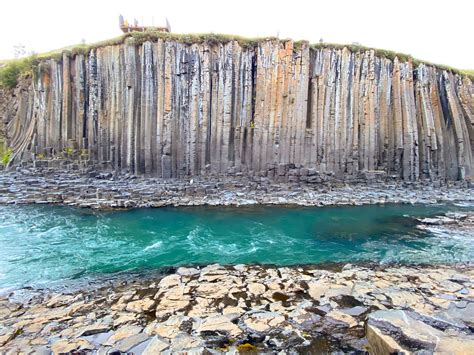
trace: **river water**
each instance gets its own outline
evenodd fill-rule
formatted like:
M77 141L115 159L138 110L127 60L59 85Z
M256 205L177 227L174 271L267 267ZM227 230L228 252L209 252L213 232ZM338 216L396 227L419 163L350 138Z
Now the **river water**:
M330 262L439 263L474 262L474 237L465 233L454 233L447 231L429 231L419 229L417 218L434 216L447 212L474 211L474 206L438 205L384 205L313 208L299 207L186 207L104 212L75 208L44 205L0 206L0 289L27 286L44 287L74 279L97 277L123 271L136 271L143 272L160 267L218 262L222 264L257 263L284 265Z

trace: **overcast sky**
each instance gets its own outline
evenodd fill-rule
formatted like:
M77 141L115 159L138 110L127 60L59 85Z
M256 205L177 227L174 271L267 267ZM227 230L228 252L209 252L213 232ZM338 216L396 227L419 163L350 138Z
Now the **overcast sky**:
M318 1L288 0L284 1L242 0L227 1L221 0L168 0L164 1L118 0L111 1L97 0L4 0L1 5L0 24L3 33L0 37L0 58L13 58L13 47L19 43L24 44L27 51L44 52L81 42L84 38L88 44L120 35L117 16L121 13L132 21L134 17L146 24L164 24L164 16L168 17L174 33L196 33L209 32L235 34L250 37L279 35L280 38L304 39L317 43L321 37L326 42L347 43L358 42L366 46L388 49L410 54L420 59L464 69L474 68L473 21L474 0L389 0L328 0Z

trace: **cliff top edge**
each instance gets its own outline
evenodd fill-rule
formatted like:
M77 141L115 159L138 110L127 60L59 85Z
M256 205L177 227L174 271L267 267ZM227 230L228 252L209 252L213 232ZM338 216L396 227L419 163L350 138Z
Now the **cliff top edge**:
M274 37L264 37L250 38L234 35L210 33L196 33L186 34L170 33L155 31L147 31L145 32L130 32L114 38L90 44L80 44L70 46L44 53L33 55L25 58L6 60L0 60L0 80L6 70L12 70L12 66L20 74L39 62L51 59L56 60L60 60L64 54L73 56L81 54L86 55L92 50L105 47L123 44L129 41L134 41L136 45L140 45L146 42L156 42L160 40L169 41L192 45L192 44L205 43L212 45L223 44L235 41L245 48L254 48L261 43L269 41L279 41L280 43L293 42L295 51L305 46L314 49L346 49L353 53L357 53L369 51L374 51L374 55L381 58L386 58L393 61L397 58L401 62L412 62L414 67L423 64L464 76L474 80L474 70L463 70L444 65L429 62L429 61L416 59L410 55L389 50L368 47L358 44L341 44L324 42L320 43L312 44L308 41L304 40L282 39Z

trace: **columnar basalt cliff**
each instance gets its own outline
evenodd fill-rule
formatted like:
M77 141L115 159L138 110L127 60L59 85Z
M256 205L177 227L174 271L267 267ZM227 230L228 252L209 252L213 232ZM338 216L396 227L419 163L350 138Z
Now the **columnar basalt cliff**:
M93 49L87 54L63 54L62 59L43 60L28 86L17 89L3 113L7 126L8 141L14 153L12 163L51 158L67 151L80 153L82 157L111 169L165 178L243 173L274 177L291 175L304 176L316 171L346 178L377 170L404 180L471 179L474 175L474 86L471 79L425 64L414 66L411 61L404 62L376 56L373 50L353 52L347 48L312 48L308 44L274 40L261 41L254 45L243 45L236 41L187 44L165 39L138 44L131 37L123 44Z

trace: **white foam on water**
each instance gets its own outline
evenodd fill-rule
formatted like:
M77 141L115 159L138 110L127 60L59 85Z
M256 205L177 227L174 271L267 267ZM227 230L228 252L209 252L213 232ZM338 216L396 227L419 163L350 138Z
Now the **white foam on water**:
M465 202L459 202L453 203L454 206L461 207L474 207L474 201L467 201Z
M417 228L422 229L429 232L436 237L440 239L442 238L446 239L450 241L469 241L472 237L470 231L458 230L453 230L447 226L440 226L432 225L434 226L428 225L430 226L421 225L423 226L417 226Z
M188 249L192 251L197 255L203 252L223 256L229 256L234 257L252 254L261 249L259 243L260 242L244 240L236 233L235 238L235 242L232 242L232 238L223 240L220 236L214 235L212 230L203 226L197 225L190 231L186 237L186 241L185 243ZM229 231L230 236L232 237L233 232Z
M159 241L155 243L146 247L144 250L145 251L153 249L156 249L161 247L163 243L162 241Z

